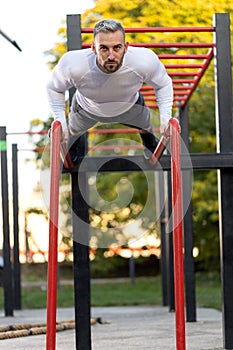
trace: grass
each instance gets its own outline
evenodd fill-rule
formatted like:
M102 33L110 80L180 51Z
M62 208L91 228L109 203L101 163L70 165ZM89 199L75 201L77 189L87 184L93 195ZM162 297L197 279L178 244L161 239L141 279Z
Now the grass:
M161 276L157 276L155 277L137 277L134 284L132 284L128 281L123 283L116 282L109 280L104 283L91 283L91 306L109 306L132 305L162 305ZM218 274L196 274L196 298L198 307L206 307L221 310L221 286ZM22 288L22 309L45 308L46 306L46 302L47 292L43 286L25 287ZM70 285L61 285L57 292L57 307L74 307L74 295L73 284ZM0 287L0 310L4 307L3 289Z

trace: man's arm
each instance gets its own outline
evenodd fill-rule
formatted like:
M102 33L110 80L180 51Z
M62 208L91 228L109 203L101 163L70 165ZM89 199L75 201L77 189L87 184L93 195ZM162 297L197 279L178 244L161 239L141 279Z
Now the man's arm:
M152 57L150 57L151 63L148 67L148 71L146 83L153 86L156 96L156 100L158 105L160 116L160 132L163 134L168 124L169 119L172 117L173 93L173 89L172 80L169 76L164 66L156 54L155 55L150 49L148 55Z
M66 105L65 94L68 89L72 87L71 81L66 73L69 69L68 64L64 58L65 54L60 60L53 70L50 78L46 86L47 90L47 95L49 104L54 120L57 120L61 122L62 126L63 133L63 137L67 138L68 134L66 118Z

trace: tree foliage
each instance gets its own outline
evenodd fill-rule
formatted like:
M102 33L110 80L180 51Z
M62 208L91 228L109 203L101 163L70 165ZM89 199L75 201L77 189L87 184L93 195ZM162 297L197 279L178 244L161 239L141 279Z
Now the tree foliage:
M118 0L96 0L94 8L86 11L82 17L82 27L93 27L96 21L106 18L113 18L120 21L124 27L156 27L161 26L166 27L189 26L212 26L214 13L231 13L231 24L233 20L233 2L224 0L205 0L194 0L188 4L183 0L160 0L156 1L152 0L126 0L122 3ZM198 259L202 266L206 267L210 261L218 261L219 256L218 249L218 205L216 171L195 172L194 176L193 197L193 209L194 241L200 252ZM189 104L190 144L190 152L215 152L215 125L214 68L212 63L190 100ZM135 209L137 213L145 201L145 193L147 193L147 184L142 181L141 174L123 174L123 179L127 179L124 189L127 193L130 180L135 184L137 191L129 205L113 215L93 209L92 214L92 226L99 227L103 229L117 228L121 220L130 220L134 218ZM212 33L205 33L169 33L127 34L127 41L185 42L212 42ZM103 176L93 181L94 186L98 182L98 189L106 200L112 200L116 194L115 186L120 180L117 174ZM66 30L64 21L58 32L60 41L46 53L49 60L48 64L52 68L66 50ZM109 142L109 139L102 135L90 135L90 145ZM87 34L83 36L83 41L92 42L92 37ZM139 142L138 136L129 137L130 142ZM41 129L48 127L48 123L41 122ZM98 207L97 199L93 198L93 207ZM122 140L118 136L116 141L121 145ZM180 49L175 52L183 53L186 49ZM106 128L114 126L100 125ZM153 221L147 224L149 228ZM127 214L124 218L124 209ZM233 24L230 28L233 32ZM155 120L158 116L155 112ZM116 148L113 152L119 152ZM32 130L34 125L32 122Z

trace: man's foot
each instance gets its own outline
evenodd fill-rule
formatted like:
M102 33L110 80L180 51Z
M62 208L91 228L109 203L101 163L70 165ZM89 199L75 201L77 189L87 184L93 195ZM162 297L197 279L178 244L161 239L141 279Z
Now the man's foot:
M154 134L152 134L148 132L149 133L140 133L144 147L144 158L148 160L151 159L152 155L154 152L158 144L158 140L155 138Z

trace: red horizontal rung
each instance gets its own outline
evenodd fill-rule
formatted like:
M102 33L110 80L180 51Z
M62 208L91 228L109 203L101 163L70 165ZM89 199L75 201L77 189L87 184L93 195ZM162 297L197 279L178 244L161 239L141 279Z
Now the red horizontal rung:
M164 33L169 32L213 32L215 31L215 27L145 27L143 28L125 28L125 32L128 33L143 33L160 32ZM82 28L82 33L89 34L93 33L93 28Z
M161 59L183 59L181 60L186 59L207 59L209 56L209 54L158 54L158 57Z
M215 44L211 43L194 43L186 42L188 43L173 42L163 43L165 42L157 43L143 43L139 42L137 43L129 43L130 46L137 47L156 48L213 48ZM89 48L91 47L91 43L83 43L82 46L82 48Z
M166 69L179 69L187 68L196 69L201 68L204 66L201 64L166 64L164 65Z
M172 42L164 43L166 42L161 42L159 43L129 43L131 47L132 46L140 47L155 48L213 48L215 44L211 43L198 43L188 42L184 43L178 42Z
M171 76L185 76L183 77L188 76L197 76L198 74L198 72L182 72L178 71L176 72L168 72L168 75Z

